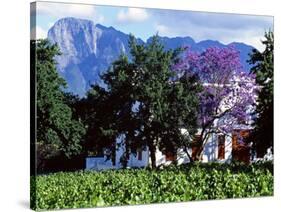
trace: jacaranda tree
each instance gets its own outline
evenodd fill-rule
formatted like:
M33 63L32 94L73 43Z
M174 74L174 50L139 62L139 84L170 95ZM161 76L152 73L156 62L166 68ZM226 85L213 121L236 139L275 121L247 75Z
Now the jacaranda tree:
M199 136L196 140L199 149L196 154L195 160L199 160L202 154L205 145L209 137L213 133L221 133L226 135L238 127L245 127L251 120L250 113L253 109L253 105L256 99L256 90L255 75L244 72L239 57L239 52L233 47L217 48L219 47L210 47L200 54L187 49L181 61L174 66L174 70L179 74L181 74L183 69L187 74L196 74L199 76L200 82L203 86L203 90L200 94L200 111L198 116L199 132Z

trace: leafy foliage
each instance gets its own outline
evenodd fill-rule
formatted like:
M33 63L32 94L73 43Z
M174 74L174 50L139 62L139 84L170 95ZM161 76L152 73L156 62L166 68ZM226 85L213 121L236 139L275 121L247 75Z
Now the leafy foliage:
M148 147L151 155L152 167L155 167L155 153L157 148L165 152L175 152L177 148L185 144L184 138L181 133L182 128L186 129L190 134L194 133L197 126L196 116L199 104L198 95L200 88L195 75L182 75L177 78L171 68L177 58L179 51L165 51L163 46L159 41L158 36L154 36L149 45L138 44L135 38L131 35L129 43L131 54L130 60L124 55L114 62L111 69L106 73L101 76L105 84L105 88L95 85L89 91L87 100L92 107L92 110L88 110L87 115L90 132L89 136L97 142L102 138L104 146L109 146L115 143L116 138L120 138L121 145L125 146L124 165L125 166L130 153L135 153L138 148L143 148Z
M185 53L184 58L174 66L174 70L178 73L197 74L200 82L204 88L200 95L200 110L198 116L198 122L200 127L199 138L197 142L200 147L197 157L198 160L209 136L213 133L227 134L232 132L236 128L242 129L248 126L251 120L250 111L253 110L253 105L256 99L255 96L256 91L255 74L246 74L243 70L239 56L239 52L232 47L219 48L217 47L211 47L200 53L194 52L188 49Z
M273 72L274 66L273 62L274 54L274 35L272 31L270 31L265 33L265 40L261 41L265 45L265 49L262 53L255 49L251 54L251 58L248 62L253 65L251 72L255 74L258 85L262 87L258 94L257 107L256 114L257 112L257 119L255 123L255 129L252 135L257 152L258 156L262 157L266 152L267 148L271 147L273 148L273 93L273 88L274 83Z
M77 120L73 118L71 109L65 102L65 95L62 90L66 87L66 83L58 74L56 67L55 56L60 54L57 46L50 44L48 40L40 40L31 42L31 48L35 49L36 54L35 57L36 62L34 67L36 71L36 104L37 108L36 112L37 130L37 136L36 140L38 157L45 159L53 156L55 151L57 154L61 154L69 158L73 155L75 155L79 153L81 149L81 139L85 132L83 125Z
M174 166L168 167L162 170L148 170L144 169L107 171L99 172L87 172L59 173L32 178L31 186L34 191L31 199L32 209L50 209L73 208L101 206L105 206L170 202L197 200L220 199L230 198L253 197L273 195L273 181L272 164L254 164L250 166L246 166L238 164L196 164L185 166Z

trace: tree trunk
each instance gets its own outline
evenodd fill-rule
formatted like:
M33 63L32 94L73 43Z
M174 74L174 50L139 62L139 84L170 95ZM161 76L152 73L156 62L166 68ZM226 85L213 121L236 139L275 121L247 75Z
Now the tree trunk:
M130 150L129 141L126 137L125 142L125 150L122 155L120 159L120 162L122 166L122 168L125 168L123 169L127 168L128 164L128 161L130 157Z
M202 136L201 134L200 141L200 146L197 152L196 151L195 161L200 161L201 157L202 157L203 151L208 139L209 139L210 134L208 133L204 135L204 138L202 133Z
M155 157L156 150L155 146L152 144L150 144L149 147L151 161L151 165L154 170L156 167L156 155Z
M111 149L111 157L112 165L115 166L116 166L116 141L114 141L112 146Z
M189 159L190 163L193 163L194 161L192 157L190 155L188 151L188 149L185 145L184 150L187 155Z

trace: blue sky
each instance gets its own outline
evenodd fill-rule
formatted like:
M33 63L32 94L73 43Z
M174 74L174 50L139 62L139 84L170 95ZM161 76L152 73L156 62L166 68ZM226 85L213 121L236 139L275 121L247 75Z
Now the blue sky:
M96 24L97 23L107 26L112 26L117 29L126 33L131 33L145 41L150 36L157 33L161 36L175 37L176 36L190 36L197 42L208 39L217 40L225 44L231 43L232 41L241 42L251 45L261 50L264 49L260 41L263 37L265 30L273 29L273 17L268 16L239 15L235 14L215 13L167 10L155 9L133 8L106 6L101 6L77 4L70 4L46 2L38 2L36 10L37 16L37 23L36 30L37 38L45 38L50 27L58 20L65 17L73 17L91 20ZM34 16L34 10L30 13Z

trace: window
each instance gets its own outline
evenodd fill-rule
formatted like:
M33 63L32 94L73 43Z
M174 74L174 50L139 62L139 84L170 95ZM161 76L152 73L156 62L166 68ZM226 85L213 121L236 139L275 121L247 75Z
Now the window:
M142 149L138 149L137 154L138 161L139 159L141 162L142 158Z
M172 152L168 152L164 155L166 155L166 161L175 161L176 159L176 157L174 153Z
M225 135L219 135L218 138L218 159L225 159Z
M200 149L200 147L198 146L192 146L192 158L193 160L197 160L197 155Z
M246 140L248 138L250 131L248 130L235 130L232 135L232 158L235 160L243 162L247 164L249 164L250 160L250 148L247 143Z
M199 153L201 145L200 147L200 135L195 135L192 145L192 154L191 156L193 160L197 160L198 159L197 156L198 156L197 154ZM200 160L202 159L201 157Z

